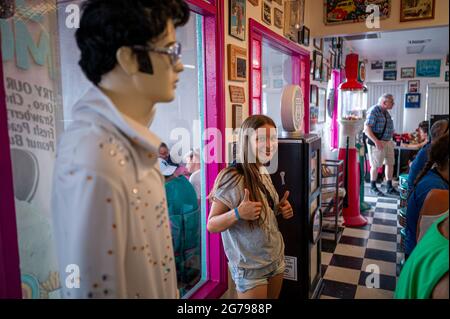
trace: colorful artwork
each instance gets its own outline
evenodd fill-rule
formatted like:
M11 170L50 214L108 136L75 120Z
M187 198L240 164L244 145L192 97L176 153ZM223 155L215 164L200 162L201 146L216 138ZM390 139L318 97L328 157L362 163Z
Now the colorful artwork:
M234 37L241 40L245 40L246 22L246 0L230 0L229 5L229 34Z
M361 22L365 21L369 15L374 12L366 12L366 8L370 5L377 5L379 8L380 19L385 19L389 17L391 8L391 0L368 0L364 1L358 0L324 0L324 22L326 25Z
M405 99L405 108L420 108L421 94L419 93L407 93Z
M432 60L417 60L416 65L416 76L419 77L440 77L441 62L442 61L438 59L434 59Z
M271 16L271 5L267 2L263 0L262 5L262 21L269 25L273 24L272 23Z
M433 19L435 12L435 0L401 0L400 19L401 22L415 21L418 20Z
M384 81L395 81L397 78L397 71L395 70L387 70L389 71L384 71L383 78Z
M401 78L414 78L415 76L415 68L413 67L407 67L405 68L401 68Z
M371 68L372 70L376 70L383 69L383 61L381 60L375 60L371 62Z

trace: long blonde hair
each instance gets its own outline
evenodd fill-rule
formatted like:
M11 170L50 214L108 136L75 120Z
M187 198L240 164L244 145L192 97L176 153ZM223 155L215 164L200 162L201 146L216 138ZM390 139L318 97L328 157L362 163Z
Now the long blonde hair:
M276 130L276 125L270 117L263 115L254 115L247 118L242 124L239 133L237 156L239 160L221 171L218 175L216 179L212 190L208 197L213 202L214 196L218 189L226 185L226 190L232 189L238 185L242 177L244 180L244 187L249 190L250 200L264 203L261 193L270 196L260 177L260 163L256 155L248 151L251 149L249 131L253 130L255 131L265 125L273 126ZM261 217L258 222L258 226L264 224L267 213L267 207L263 207ZM248 222L252 225L251 221Z

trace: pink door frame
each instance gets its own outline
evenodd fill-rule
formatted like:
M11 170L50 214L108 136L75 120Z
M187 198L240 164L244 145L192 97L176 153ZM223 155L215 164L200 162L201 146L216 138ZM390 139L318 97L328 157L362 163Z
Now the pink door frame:
M249 19L249 41L248 45L249 55L249 79L249 114L253 114L253 81L254 81L252 69L253 49L253 41L255 40L261 42L264 40L269 42L269 44L284 53L292 56L292 84L300 85L303 91L304 101L304 125L305 133L309 133L310 129L309 112L309 106L310 66L310 52L289 40L276 33L253 19ZM260 82L260 92L262 92L262 80ZM261 109L257 112L261 114Z
M21 291L20 268L13 182L7 119L7 108L3 77L3 64L0 64L0 172L2 179L0 186L0 299L5 298L17 299L22 297ZM210 1L211 3L199 0L187 0L190 9L204 17L205 74L205 88L206 128L215 128L224 133L225 125L225 107L224 68L223 64L224 58L224 1ZM227 278L227 262L223 249L220 234L211 234L207 232L206 236L207 264L207 271L208 277L206 281L190 298L194 299L219 298L228 289ZM212 187L219 171L224 167L224 163L220 162L208 164L207 169L207 183L206 188L208 192ZM220 155L225 153L224 139L216 144L216 148ZM206 208L209 212L209 203Z

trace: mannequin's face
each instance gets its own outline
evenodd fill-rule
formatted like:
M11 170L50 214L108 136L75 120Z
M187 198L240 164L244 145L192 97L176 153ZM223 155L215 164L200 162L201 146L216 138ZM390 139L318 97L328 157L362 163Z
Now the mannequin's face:
M141 72L137 72L131 76L131 81L137 92L139 94L155 103L164 102L171 102L175 97L175 91L177 83L179 79L179 73L183 71L183 66L180 59L173 66L168 55L154 52L148 52L153 68L153 74L149 74ZM167 48L173 45L176 41L176 35L175 28L172 21L169 19L165 33L156 41L150 44L152 47L159 48Z

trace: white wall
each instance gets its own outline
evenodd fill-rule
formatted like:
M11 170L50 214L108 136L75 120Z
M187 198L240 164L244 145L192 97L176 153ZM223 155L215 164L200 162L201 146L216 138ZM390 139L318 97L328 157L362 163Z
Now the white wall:
M445 71L449 71L449 67L445 65L445 57L437 55L406 55L397 61L397 82L402 82L406 83L410 80L420 80L420 88L419 93L421 93L421 107L417 109L404 109L403 122L403 128L404 132L413 132L421 121L425 120L426 93L427 85L433 83L445 83ZM401 67L416 67L416 61L420 59L441 59L441 73L439 78L427 78L421 77L410 79L401 79ZM370 70L370 60L366 65L366 82L383 82L383 70ZM400 106L404 108L404 105Z

